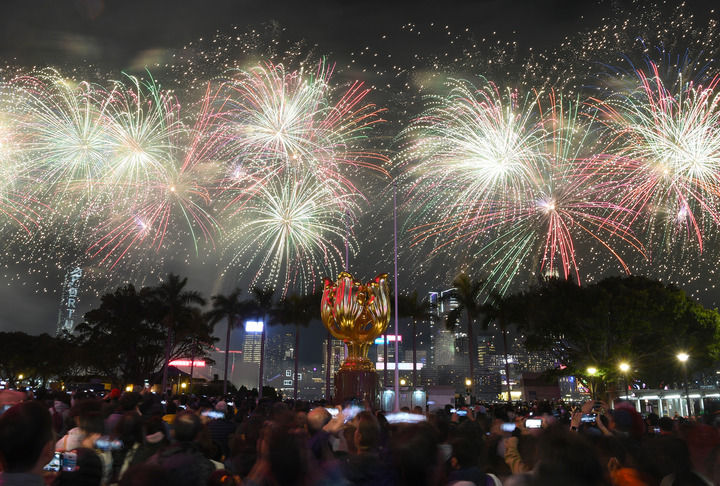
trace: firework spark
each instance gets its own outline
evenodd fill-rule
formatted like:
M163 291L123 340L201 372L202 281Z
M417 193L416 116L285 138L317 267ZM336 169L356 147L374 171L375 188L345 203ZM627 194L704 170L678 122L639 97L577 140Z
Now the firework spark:
M666 86L655 62L650 64L649 73L637 69L638 88L617 93L605 100L593 100L606 129L606 136L610 141L600 160L602 165L598 170L605 172L606 184L617 192L620 204L634 210L630 223L640 223L648 232L650 240L670 240L683 235L696 243L702 252L705 233L720 223L718 207L720 192L720 97L717 91L720 78L716 77L704 85L687 82L680 76L675 83Z

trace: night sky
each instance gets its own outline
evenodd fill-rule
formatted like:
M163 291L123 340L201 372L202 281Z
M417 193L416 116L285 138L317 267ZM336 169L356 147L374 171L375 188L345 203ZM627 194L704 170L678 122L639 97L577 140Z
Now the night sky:
M161 63L188 45L218 34L241 32L270 25L282 30L284 40L302 42L306 48L337 62L342 76L359 78L371 85L381 85L383 79L375 73L395 63L404 63L417 52L452 52L455 48L443 31L461 32L468 28L476 38L492 37L503 43L516 41L519 55L556 46L566 37L601 25L601 18L612 16L618 7L640 8L631 2L560 0L480 0L464 2L354 1L343 2L321 1L254 1L208 0L204 1L104 0L6 0L0 3L0 66L7 65L13 69L52 66L65 73L73 72L79 77L99 72L116 79L122 71L139 72L148 64ZM38 276L28 275L22 264L6 263L6 275L19 274L0 288L0 331L21 330L31 333L54 332L57 316L61 275L54 272L39 274L46 282L37 283ZM229 283L219 281L217 266L194 265L192 269L171 261L164 269L191 276L190 285L208 296L227 289ZM392 271L391 252L385 251L376 256L374 264L360 257L357 272L362 279L370 279L377 271ZM714 1L690 2L687 9L701 19L707 17ZM411 23L427 33L410 43L403 27ZM376 101L393 105L393 87L384 86ZM374 60L357 55L364 47L383 54ZM447 281L429 278L423 290L445 286ZM388 234L383 247L387 251L391 235L385 220L380 227ZM83 306L92 305L92 296L85 294L82 301ZM156 275L148 275L145 284L157 283ZM363 235L357 234L362 246Z

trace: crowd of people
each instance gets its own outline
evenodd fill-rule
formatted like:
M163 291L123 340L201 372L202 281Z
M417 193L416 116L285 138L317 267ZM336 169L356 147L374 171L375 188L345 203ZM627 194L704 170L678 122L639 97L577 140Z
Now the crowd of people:
M459 410L448 407L431 412L418 408L387 414L351 401L343 407L231 397L177 396L168 398L149 392L113 392L100 398L87 393L68 394L61 392L38 398L7 392L0 402L0 486L53 484L93 486L228 485L265 486L304 485L470 486L575 485L720 485L720 432L712 414L691 420L639 414L631 404L619 401L612 410L603 402L589 400L575 405L558 402L477 405Z

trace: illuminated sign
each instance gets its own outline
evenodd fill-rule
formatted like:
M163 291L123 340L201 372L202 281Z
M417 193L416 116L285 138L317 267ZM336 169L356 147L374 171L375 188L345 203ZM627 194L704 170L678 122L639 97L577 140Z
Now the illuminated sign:
M188 367L192 366L197 367L205 367L207 363L203 360L196 360L192 361L188 359L179 359L170 361L169 366L183 366Z
M77 310L78 294L80 280L83 275L83 270L79 267L71 267L66 274L63 286L63 293L61 299L61 306L58 320L57 333L58 335L64 332L71 332L74 330L75 316Z
M397 338L397 342L402 342L402 335L387 335L387 340L390 344L390 342L395 342ZM384 337L380 337L376 338L374 342L377 345L383 345L384 343Z
M261 321L246 321L245 324L245 331L248 333L262 333L263 331L263 322Z
M408 371L412 371L413 369L412 363L400 362L398 368L399 370ZM376 370L384 370L384 362L376 362ZM395 362L388 362L388 370L395 370ZM420 370L424 367L424 363L416 363L416 370Z

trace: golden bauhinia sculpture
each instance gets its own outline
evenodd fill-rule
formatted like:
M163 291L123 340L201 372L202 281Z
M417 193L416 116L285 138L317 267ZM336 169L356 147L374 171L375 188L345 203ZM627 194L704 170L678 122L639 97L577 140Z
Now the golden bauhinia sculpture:
M380 274L373 280L365 284L353 279L353 275L342 271L335 282L325 277L321 308L321 317L325 326L335 338L343 340L348 348L348 355L339 370L375 371L374 365L367 357L370 347L376 338L384 333L390 320L390 300L387 274Z

